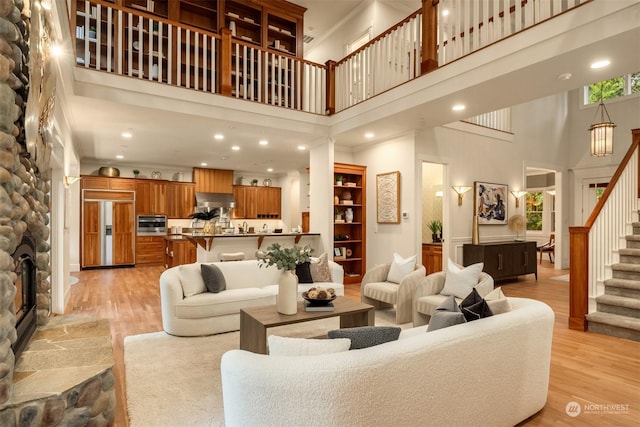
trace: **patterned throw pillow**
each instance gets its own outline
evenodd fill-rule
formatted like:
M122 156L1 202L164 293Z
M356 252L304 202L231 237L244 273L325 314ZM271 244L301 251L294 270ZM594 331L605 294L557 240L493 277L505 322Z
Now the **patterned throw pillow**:
M312 259L310 265L310 269L311 275L313 282L332 282L331 270L328 261L328 256L325 252L316 259Z

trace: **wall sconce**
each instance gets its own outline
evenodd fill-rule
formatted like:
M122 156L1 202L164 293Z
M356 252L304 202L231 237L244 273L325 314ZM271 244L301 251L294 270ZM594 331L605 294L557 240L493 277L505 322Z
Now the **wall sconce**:
M452 188L458 195L458 205L461 206L462 204L463 194L472 189L472 187L470 186L452 186Z
M64 176L64 184L67 188L68 187L75 182L81 179L80 178L79 176Z
M526 191L511 191L511 194L514 196L515 200L515 207L518 208L519 208L519 202L521 197L526 194Z

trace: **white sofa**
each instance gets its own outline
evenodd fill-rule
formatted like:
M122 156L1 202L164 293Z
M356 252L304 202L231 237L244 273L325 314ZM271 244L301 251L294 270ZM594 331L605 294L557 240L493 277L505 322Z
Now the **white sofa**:
M201 281L201 263L187 264L169 268L160 275L160 290L163 328L167 333L178 336L198 336L238 330L240 326L240 309L249 307L276 304L278 290L278 278L282 272L275 267L260 266L258 260L244 260L240 261L206 263L218 265L225 278L226 290L216 293L207 292L203 281L195 286L201 291L193 296L185 297L182 280ZM299 299L302 300L301 294L313 286L333 287L337 295L344 295L344 270L340 265L332 261L328 261L333 282L320 282L312 284L299 284Z
M460 426L467 425L490 426L513 426L542 409L547 399L554 314L548 305L532 299L508 298L514 310L506 313L426 333L426 326L403 330L399 340L364 349L312 356L271 356L236 350L226 351L221 360L222 391L226 426L284 426L289 425L338 426L408 426L429 425Z

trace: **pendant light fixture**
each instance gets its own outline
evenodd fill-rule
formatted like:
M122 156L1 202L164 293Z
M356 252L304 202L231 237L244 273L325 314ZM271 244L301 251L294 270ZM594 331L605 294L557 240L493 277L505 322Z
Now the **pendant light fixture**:
M602 82L600 82L600 102L597 108L594 118L593 123L589 129L591 142L590 143L590 151L592 156L602 157L613 153L613 145L614 127L617 127L611 120L603 102L603 97ZM595 123L599 116L600 122Z

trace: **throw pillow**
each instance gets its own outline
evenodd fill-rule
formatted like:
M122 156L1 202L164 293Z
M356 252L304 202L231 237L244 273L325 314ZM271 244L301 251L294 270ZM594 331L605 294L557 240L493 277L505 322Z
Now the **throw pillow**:
M310 264L310 270L313 282L332 282L331 270L328 261L328 256L325 252L317 258L312 258L312 262Z
M276 356L292 356L315 355L341 352L348 351L351 344L350 340L346 338L338 339L334 340L320 339L293 338L270 335L268 338L269 355Z
M478 280L483 268L483 263L479 263L464 267L459 266L450 259L449 260L443 289L440 293L443 295L453 295L460 299L465 298L478 283Z
M501 287L498 287L485 296L484 298L488 305L491 311L494 315L508 312L512 310L512 308L509 301L504 294L501 289Z
M342 338L349 338L351 342L350 350L365 348L381 344L390 341L394 341L398 339L401 331L401 327L381 326L366 326L362 327L358 327L332 330L328 332L328 337L331 339Z
M200 269L195 264L186 264L178 266L178 272L183 291L184 298L189 297L197 294L207 292Z
M305 262L300 264L296 264L295 273L298 278L298 283L313 283L313 280L310 269L310 262Z
M213 264L201 264L201 271L202 277L208 292L214 293L218 293L226 289L226 281L224 276L222 272L219 267Z
M427 332L452 326L457 324L466 323L466 320L464 315L459 308L454 296L450 295L440 306L439 305L431 316L429 324L427 328Z
M414 271L416 263L416 255L411 256L405 259L395 252L393 258L387 278L388 282L396 283L400 283L403 278L407 275Z
M467 322L480 319L481 318L489 317L493 315L486 301L480 296L475 288L474 288L470 294L460 303L460 308Z

